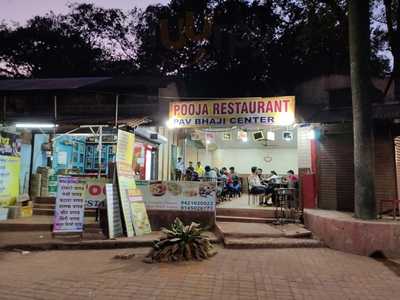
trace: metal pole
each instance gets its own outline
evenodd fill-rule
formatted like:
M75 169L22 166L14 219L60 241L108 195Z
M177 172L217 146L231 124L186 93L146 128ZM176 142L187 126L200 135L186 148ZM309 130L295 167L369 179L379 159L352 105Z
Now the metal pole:
M98 158L99 160L99 165L98 178L101 178L101 172L102 168L101 166L102 150L102 141L103 131L102 133L103 126L99 126L99 137L98 148L99 154Z
M119 96L117 93L115 101L115 127L118 128L118 123L119 107Z
M57 121L57 97L55 94L54 99L54 120Z
M4 125L6 121L6 116L7 100L7 96L4 96L3 99L3 121Z

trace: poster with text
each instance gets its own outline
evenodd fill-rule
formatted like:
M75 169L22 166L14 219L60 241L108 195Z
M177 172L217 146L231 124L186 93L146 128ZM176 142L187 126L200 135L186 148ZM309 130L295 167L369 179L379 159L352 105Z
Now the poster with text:
M16 199L19 195L19 187L20 165L20 158L16 157L6 156L1 155L0 158L0 206L10 206L15 205Z
M85 192L85 186L86 182L81 178L76 177L58 176L58 187L55 211L53 225L53 233L81 232L83 231L84 223Z
M136 188L133 170L132 168L133 162L133 150L135 138L134 134L119 130L118 133L117 149L116 160L119 194L127 232L128 238L134 235L140 235L151 232L149 220L147 214L141 193Z
M98 208L100 204L105 202L106 198L106 187L107 179L103 178L87 178L85 179L86 183L85 204L86 209L87 208Z
M145 203L147 209L152 210L163 210L186 211L211 212L215 211L216 193L216 183L210 182L192 182L160 181L138 181L137 184L138 188L142 191Z
M108 222L108 233L110 239L122 236L123 234L122 222L121 218L119 201L118 192L116 186L112 184L106 184L106 202Z

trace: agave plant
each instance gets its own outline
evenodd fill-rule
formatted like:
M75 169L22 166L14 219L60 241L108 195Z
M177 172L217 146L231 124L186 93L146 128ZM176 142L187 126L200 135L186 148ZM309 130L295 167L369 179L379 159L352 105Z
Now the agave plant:
M179 218L176 218L169 229L164 228L162 229L163 235L159 240L155 241L152 249L146 257L144 261L149 263L154 262L171 261L194 260L199 260L206 259L215 255L217 253L213 249L213 247L208 238L202 234L205 230L198 224L193 222L189 225L185 226Z

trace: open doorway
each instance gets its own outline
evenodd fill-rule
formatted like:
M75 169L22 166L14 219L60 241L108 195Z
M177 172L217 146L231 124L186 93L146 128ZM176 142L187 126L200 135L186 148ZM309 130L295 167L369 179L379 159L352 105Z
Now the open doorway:
M226 185L218 187L227 190L226 184L219 179L224 178L224 171L231 175L232 171L238 176L241 191L237 193L229 193L217 200L217 208L242 209L273 209L275 202L271 191L266 197L253 197L249 192L250 188L248 179L252 173L252 168L256 167L261 181L271 188L282 187L287 187L288 171L292 170L297 177L298 163L297 126L270 126L261 128L229 128L197 129L187 130L185 138L185 166L193 165L196 170L198 162L202 168L215 170L218 176L218 182Z

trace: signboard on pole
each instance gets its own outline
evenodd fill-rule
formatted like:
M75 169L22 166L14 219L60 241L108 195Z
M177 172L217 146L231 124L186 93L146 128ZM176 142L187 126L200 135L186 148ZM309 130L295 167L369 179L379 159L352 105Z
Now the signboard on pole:
M58 176L58 187L55 211L53 225L53 233L83 232L84 222L85 192L85 182L83 179L76 177Z
M169 122L175 128L221 127L244 126L253 127L271 125L281 125L285 126L293 124L295 120L295 96L283 96L281 97L261 98L263 97L253 98L233 99L189 102L188 101L172 102L170 104Z
M110 239L117 237L123 236L122 220L121 219L118 192L115 185L111 184L106 184L106 202L108 222L108 234Z
M120 199L128 237L135 235L140 235L151 232L151 228L141 193L136 188L134 176L132 168L133 162L133 151L135 138L134 134L120 130L118 130L117 152L116 157L117 175Z

